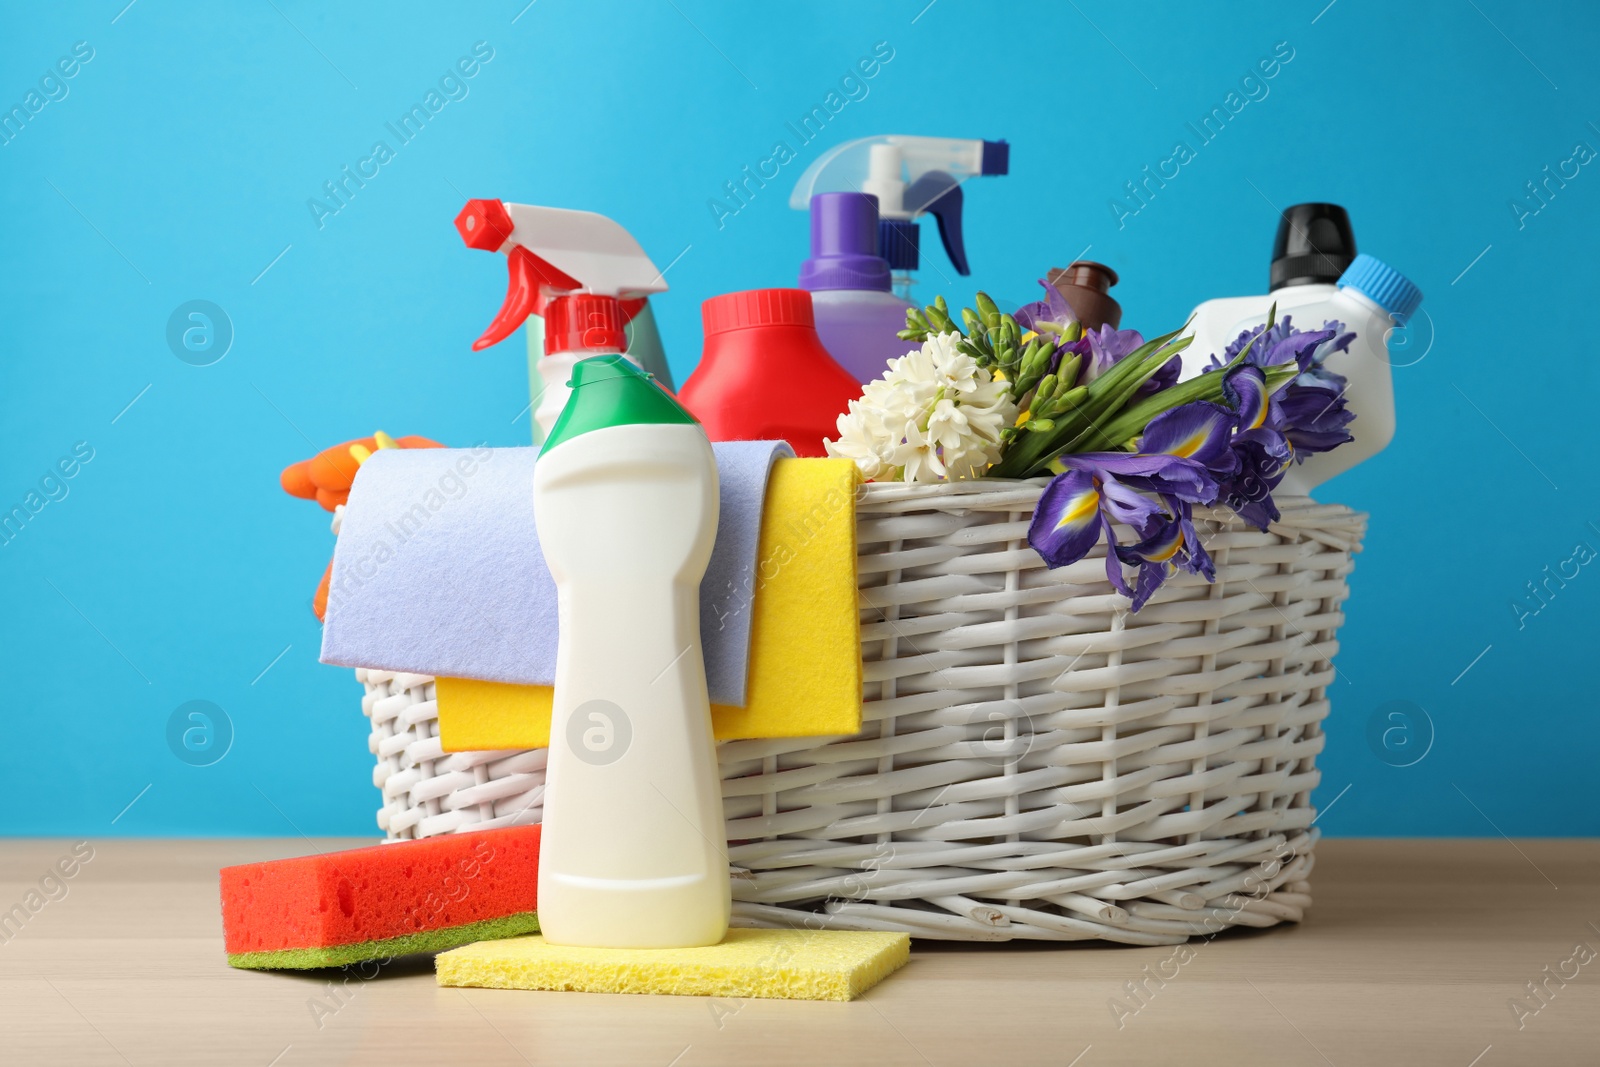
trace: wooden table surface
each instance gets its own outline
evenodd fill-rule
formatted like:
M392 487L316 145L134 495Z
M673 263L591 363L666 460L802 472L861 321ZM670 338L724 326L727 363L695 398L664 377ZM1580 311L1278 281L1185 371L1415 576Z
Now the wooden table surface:
M70 880L48 883L41 907L18 933L0 932L0 1064L295 1067L306 1064L466 1065L623 1064L651 1067L868 1063L879 1067L984 1064L1102 1067L1109 1064L1444 1065L1600 1064L1600 840L1323 841L1312 881L1316 902L1305 924L1191 942L1187 959L1173 960L1173 948L1017 944L982 946L915 943L910 965L859 1000L849 1004L440 989L427 958L397 961L369 980L354 972L265 973L231 970L223 960L216 871L225 865L311 851L306 840L98 841ZM77 843L71 840L0 840L0 910L21 902ZM1142 1006L1127 991L1128 982L1144 982ZM321 840L322 850L364 843Z

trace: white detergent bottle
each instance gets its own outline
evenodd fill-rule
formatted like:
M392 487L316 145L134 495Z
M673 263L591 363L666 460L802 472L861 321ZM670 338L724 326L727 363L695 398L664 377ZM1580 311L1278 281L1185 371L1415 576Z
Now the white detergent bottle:
M700 425L648 376L618 353L574 363L570 397L536 460L532 503L543 552L558 591L559 637L537 893L541 931L550 944L626 948L672 948L714 945L726 935L731 899L724 819L700 638L699 586L711 555L719 517L718 474L710 444Z
M1345 397L1356 418L1347 426L1354 439L1327 452L1312 455L1289 468L1278 490L1283 495L1305 495L1331 478L1376 455L1392 441L1396 425L1392 372L1388 346L1389 337L1419 308L1423 294L1414 283L1375 257L1359 254L1338 281L1336 293L1326 301L1292 310L1297 328L1319 330L1326 321L1337 320L1356 335L1348 350L1329 353L1323 361L1324 368L1346 378Z
M1193 309L1189 331L1195 339L1182 355L1181 379L1190 379L1204 372L1214 355L1219 358L1240 333L1265 322L1275 305L1278 318L1295 313L1295 323L1303 329L1320 328L1321 320L1310 326L1310 319L1297 313L1297 308L1331 299L1337 291L1337 281L1356 256L1356 245L1347 212L1339 205L1328 203L1305 203L1291 206L1281 214L1269 270L1269 293L1261 295L1211 299Z

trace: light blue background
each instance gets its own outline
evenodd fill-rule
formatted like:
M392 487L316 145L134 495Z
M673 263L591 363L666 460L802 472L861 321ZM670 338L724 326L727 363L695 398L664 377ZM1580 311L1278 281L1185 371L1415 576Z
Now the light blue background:
M528 439L523 342L469 351L502 299L504 263L464 248L450 222L469 195L591 209L618 218L670 272L658 314L680 382L698 356L700 300L733 289L793 284L807 226L785 203L791 182L826 144L886 131L1011 139L1012 175L968 186L971 277L946 286L941 253L923 273L929 289L1033 299L1033 279L1084 250L1119 269L1126 324L1164 332L1202 298L1260 291L1278 206L1320 198L1348 205L1362 248L1387 258L1421 284L1427 315L1406 343L1420 362L1396 372L1401 431L1389 452L1330 486L1328 496L1371 512L1371 533L1353 581L1319 795L1329 834L1568 835L1600 832L1593 788L1600 745L1594 686L1600 567L1584 567L1520 628L1512 604L1583 543L1600 548L1594 457L1596 164L1589 164L1520 225L1510 204L1582 142L1600 148L1600 20L1590 6L1485 0L1403 5L1354 0L1215 6L927 2L754 5L687 0L601 3L320 5L295 0L219 5L107 0L13 11L0 38L0 104L11 107L79 40L95 55L0 153L0 511L19 503L57 459L87 440L95 456L0 554L8 758L1 833L161 835L372 833L377 797L351 672L317 664L318 629L307 603L332 547L325 512L278 490L278 469L325 446L375 430L510 446ZM470 86L320 229L306 202L356 160L478 40L495 51ZM719 229L707 202L824 97L880 41L894 56L783 174ZM1283 40L1294 57L1194 160L1120 229L1108 202L1181 139ZM228 356L208 368L181 363L164 340L168 315L192 298L219 303L236 331ZM226 758L201 769L175 759L164 736L172 710L195 698L224 707L236 734ZM1368 721L1394 700L1424 708L1435 734L1425 759L1394 768L1368 742Z

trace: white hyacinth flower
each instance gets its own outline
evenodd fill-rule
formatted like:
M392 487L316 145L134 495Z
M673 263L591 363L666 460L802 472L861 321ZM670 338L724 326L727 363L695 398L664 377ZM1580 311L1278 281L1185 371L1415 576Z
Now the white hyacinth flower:
M961 335L952 332L931 337L919 347L892 361L883 377L867 384L862 395L838 421L839 438L824 442L830 456L854 460L868 480L926 482L977 478L1000 459L1000 431L1014 421L1018 410L1008 397L1006 385L957 347Z

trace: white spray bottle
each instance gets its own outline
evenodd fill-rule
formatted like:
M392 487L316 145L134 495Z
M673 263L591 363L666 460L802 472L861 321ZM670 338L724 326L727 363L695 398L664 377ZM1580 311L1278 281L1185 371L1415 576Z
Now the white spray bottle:
M541 316L544 356L536 366L542 386L530 389L536 398L535 419L541 440L548 436L567 400L567 383L576 360L600 354L620 353L639 364L641 355L660 357L659 340L628 349L629 310L642 316L632 324L637 331L643 321L654 336L653 320L642 298L668 290L664 278L628 231L613 220L595 213L478 199L469 201L454 221L468 247L506 253L510 265L507 295L496 318L472 347L479 351L506 338L532 316Z
M920 260L919 218L926 214L936 218L943 246L958 275L970 274L964 243L962 220L964 198L961 186L969 177L1007 175L1009 166L1008 142L901 135L880 135L842 143L819 156L800 177L791 196L790 208L808 211L814 194L834 192L867 193L877 197L879 220L879 254L890 262L893 295L916 306L912 290Z
M699 630L699 586L711 554L719 517L718 474L708 438L694 418L632 363L615 354L581 360L572 367L571 397L536 459L533 494L535 519L544 555L558 590L559 639L544 807L538 892L540 929L552 944L626 948L671 948L717 944L726 934L731 902L724 819Z

